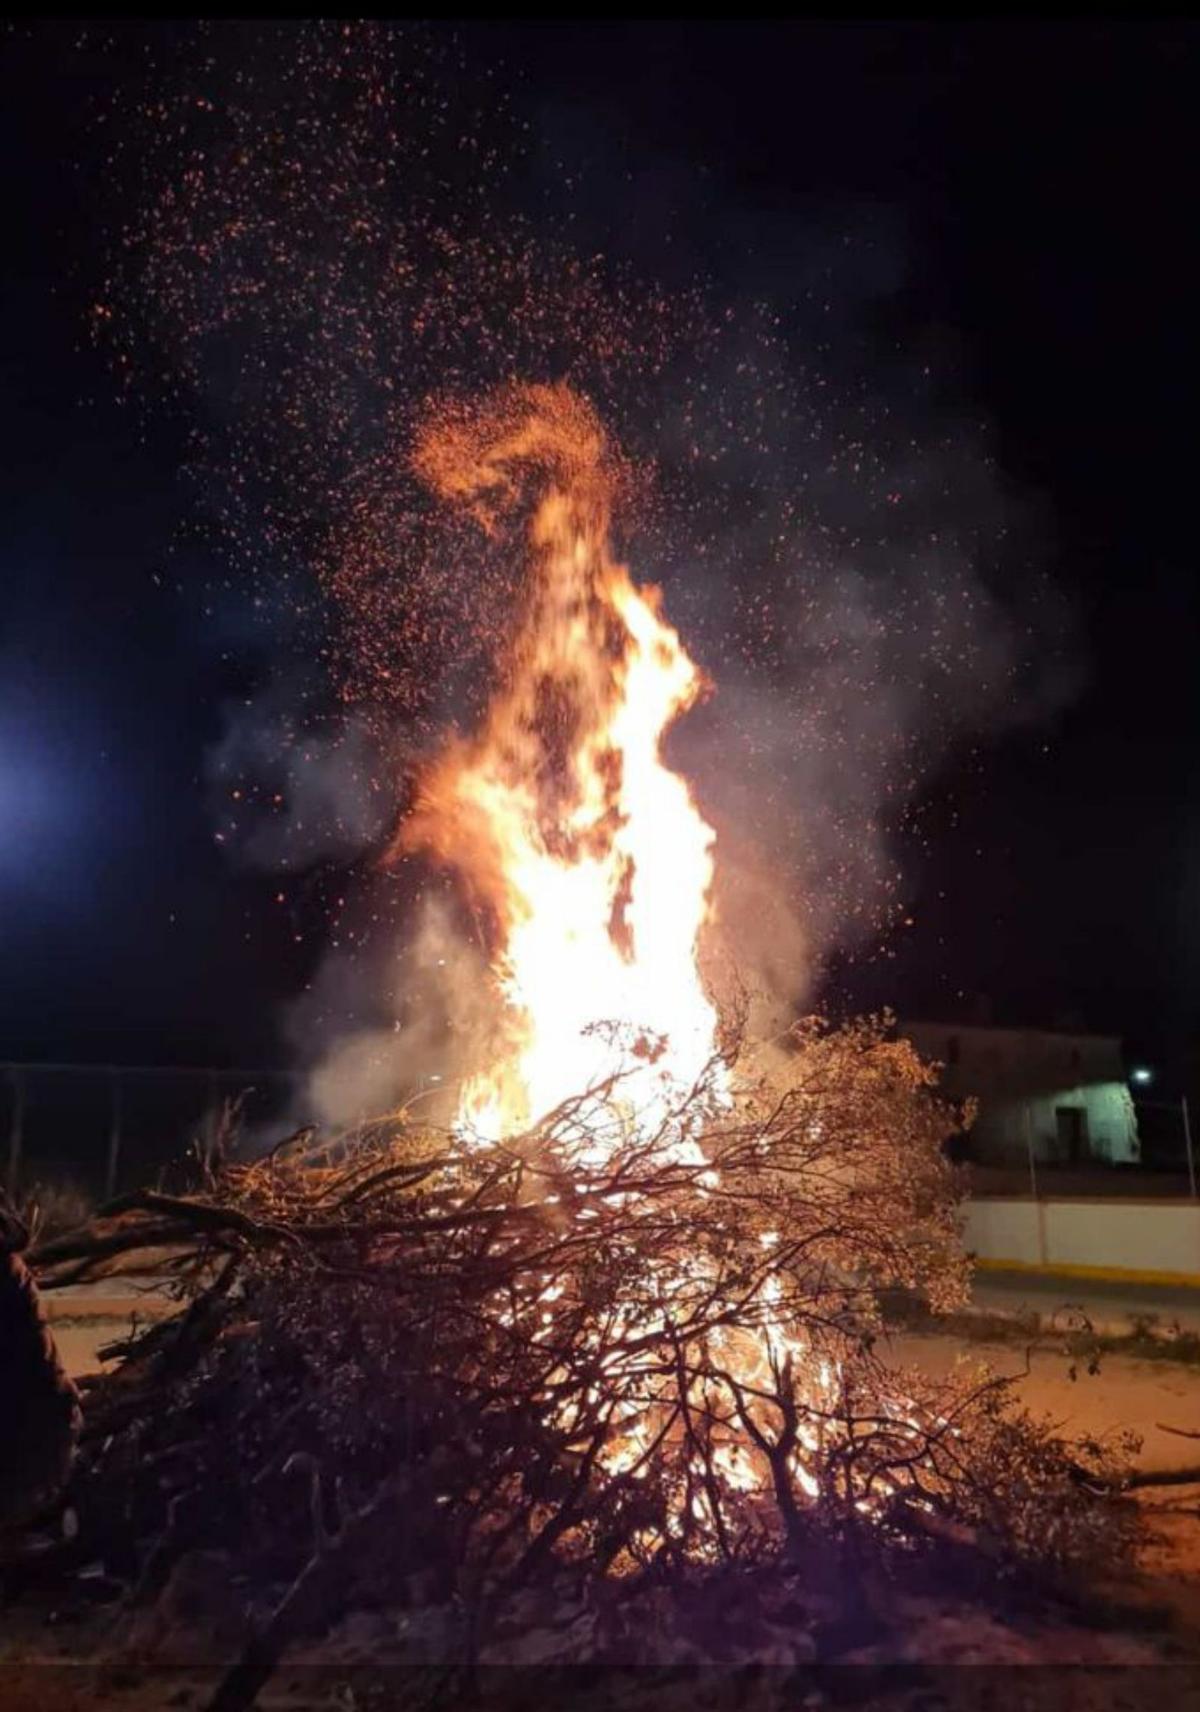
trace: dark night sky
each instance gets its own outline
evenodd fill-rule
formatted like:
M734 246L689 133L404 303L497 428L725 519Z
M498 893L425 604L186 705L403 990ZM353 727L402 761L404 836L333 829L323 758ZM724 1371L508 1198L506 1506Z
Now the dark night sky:
M639 183L690 185L688 242L710 270L778 289L778 258L755 252L755 228L874 207L898 214L910 234L909 317L954 335L961 388L992 427L1003 473L1044 506L1049 570L1076 605L1086 682L1052 718L978 747L929 784L923 843L901 846L915 926L898 934L895 959L839 972L847 996L912 1012L949 1010L959 992L989 992L1006 1020L1047 1021L1072 1010L1162 1058L1192 1037L1200 928L1195 737L1194 321L1197 31L1189 25L1076 24L1049 26L465 26L469 45L521 69L516 100L537 131L586 138L595 191L580 218L601 233L621 217L633 261L661 267L664 222L638 220ZM269 910L270 879L230 872L213 841L201 777L237 645L204 610L202 565L182 596L162 571L185 505L171 424L144 444L82 326L102 219L74 162L89 155L84 103L121 64L74 52L69 27L33 27L5 43L2 376L3 600L0 641L0 1055L246 1063L278 1051L274 1016L320 949L304 910ZM634 177L603 188L607 148Z

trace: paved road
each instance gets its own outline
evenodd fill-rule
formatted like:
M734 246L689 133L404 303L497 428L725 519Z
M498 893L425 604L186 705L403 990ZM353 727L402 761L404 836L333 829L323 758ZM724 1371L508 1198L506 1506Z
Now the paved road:
M974 1305L987 1311L1013 1315L1030 1312L1049 1316L1062 1307L1082 1308L1098 1332L1108 1335L1124 1335L1138 1330L1138 1321L1147 1321L1158 1334L1175 1331L1200 1336L1200 1290L1183 1286L1145 1286L1074 1277L1010 1272L979 1272L971 1292Z

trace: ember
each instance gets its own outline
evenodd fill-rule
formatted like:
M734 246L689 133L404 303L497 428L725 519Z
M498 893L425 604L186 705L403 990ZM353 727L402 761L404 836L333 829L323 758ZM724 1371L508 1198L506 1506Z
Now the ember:
M30 1256L45 1288L96 1277L115 1264L172 1272L188 1311L120 1346L118 1367L87 1392L81 1447L66 1492L73 1531L37 1570L97 1560L141 1602L161 1597L179 1560L218 1550L235 1556L247 1586L253 1637L212 1705L249 1706L286 1644L366 1603L439 1611L444 1653L470 1671L502 1651L528 1602L575 1601L594 1657L638 1656L637 1590L834 1551L856 1585L865 1538L910 1569L929 1545L1044 1566L1124 1547L1123 1518L1102 1496L1114 1474L1097 1446L1065 1447L1009 1407L1006 1381L937 1383L879 1360L880 1291L919 1288L935 1306L961 1299L966 1267L957 1232L959 1181L941 1146L961 1117L936 1097L934 1073L880 1021L796 1028L785 1073L762 1083L739 1060L743 1023L719 1015L699 970L713 874L713 832L660 751L665 730L701 691L701 678L651 590L638 589L607 545L617 462L588 403L564 387L521 387L436 414L417 445L416 464L439 494L471 506L485 530L524 538L527 595L497 693L476 736L455 738L428 769L398 848L433 855L456 871L491 939L500 1022L444 1131L404 1111L326 1143L306 1130L251 1165L210 1155L200 1193L131 1195Z

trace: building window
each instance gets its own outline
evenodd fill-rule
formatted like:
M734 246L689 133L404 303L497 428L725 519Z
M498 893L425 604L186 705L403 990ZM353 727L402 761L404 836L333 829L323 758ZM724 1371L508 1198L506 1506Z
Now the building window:
M946 1061L949 1066L955 1066L959 1064L960 1058L960 1038L956 1035L948 1037L946 1049Z

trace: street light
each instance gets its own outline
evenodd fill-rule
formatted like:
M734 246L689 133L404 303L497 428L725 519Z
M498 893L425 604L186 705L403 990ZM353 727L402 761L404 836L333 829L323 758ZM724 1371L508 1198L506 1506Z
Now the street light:
M1142 1066L1131 1069L1131 1079L1133 1083L1144 1086L1150 1084L1153 1080L1153 1072L1149 1067Z

